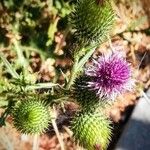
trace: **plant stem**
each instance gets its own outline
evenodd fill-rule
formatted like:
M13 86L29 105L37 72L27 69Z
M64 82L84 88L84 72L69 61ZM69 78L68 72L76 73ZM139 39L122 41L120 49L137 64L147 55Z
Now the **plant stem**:
M19 63L25 68L27 67L27 62L25 58L21 49L17 40L14 40L13 43L14 46L18 56Z
M35 136L34 134L33 145L32 150L38 150L39 148L39 138L37 134Z
M52 124L57 137L60 144L61 150L65 150L63 141L60 134L59 135L59 131L56 123L56 111L54 107L53 114L53 118L50 120L52 120Z
M59 133L56 123L55 119L52 119L52 124L57 137L60 144L61 150L65 150L63 141Z
M71 85L72 85L74 80L76 76L76 74L78 70L77 69L78 63L78 59L76 59L74 63L73 68L72 68L70 77L68 83L66 87L67 90L70 89Z
M68 84L67 83L66 88L67 90L70 89L71 85L72 85L75 78L76 78L76 74L80 71L81 71L81 69L85 64L94 52L95 50L95 46L90 48L87 48L86 52L87 51L88 51L84 57L79 61L79 57L76 58L72 69L71 72L71 73ZM92 50L89 50L90 49Z
M13 78L17 78L18 80L19 76L15 70L13 68L6 58L4 56L2 52L0 52L0 57L7 68L9 72L13 77Z
M94 53L95 49L94 47L93 49L88 52L79 62L77 68L78 71L80 71L80 70L85 64L92 55Z

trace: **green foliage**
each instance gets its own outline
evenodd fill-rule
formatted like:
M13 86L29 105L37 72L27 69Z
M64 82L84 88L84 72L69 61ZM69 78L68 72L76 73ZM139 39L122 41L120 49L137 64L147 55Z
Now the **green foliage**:
M4 78L0 80L0 108L5 108L5 110L2 114L0 118L0 126L1 126L5 125L5 121L7 117L9 114L13 114L14 119L14 123L17 129L24 133L39 133L43 131L46 127L46 126L51 118L50 118L48 110L48 106L52 105L59 97L59 95L56 96L51 94L51 89L58 86L58 84L50 83L35 83L36 81L33 75L31 74L25 74L27 73L18 74L11 65L2 54L0 56L1 57L3 62L12 76L13 78L8 80ZM28 114L28 110L32 112L31 113L30 117L34 120L24 120L28 116L24 116L24 119L22 115L26 115L27 112ZM48 89L48 91L46 92L39 92L35 90ZM39 123L40 125L40 120L42 120L43 124L41 122L41 126L38 126ZM36 113L39 117L39 118L35 115ZM29 127L31 123L32 127ZM20 118L16 118L17 116L20 117ZM37 126L36 124L36 123L36 122L33 121L37 121ZM21 115L17 115L17 114L17 113ZM23 118L23 120L19 119ZM23 122L19 122L19 120L21 121ZM25 110L22 109L25 108ZM16 105L15 107L13 106ZM41 117L43 116L44 118Z
M100 149L105 150L107 150L106 149L111 137L111 130L110 123L111 123L107 118L107 117L102 114L94 113L82 113L78 115L80 116L76 116L72 122L72 126L71 127L74 134L75 135L73 135L77 143L78 141L79 143L79 144L88 150Z
M19 102L18 102L15 107L12 113L14 124L14 125L17 129L23 133L31 134L35 134L37 133L39 134L45 131L48 127L51 117L50 118L50 113L47 106L45 105L43 101L38 101L34 99L30 99Z
M71 10L71 8L69 2L66 2L62 0L54 0L54 7L57 11L57 13L58 13L60 17L64 17L69 14L70 14Z
M74 35L75 35L77 42L81 46L85 47L86 46L93 45L97 45L103 42L106 38L111 29L114 22L115 15L109 0L106 0L102 3L104 4L99 3L95 0L79 0L75 6L75 8L70 18L72 26L75 31Z
M53 49L50 51L53 51L55 47L54 35L58 30L58 21L57 23L55 19L59 17L60 21L63 21L64 19L71 11L72 5L71 7L70 3L63 0L47 0L43 1L39 0L34 1L32 0L3 0L0 4L0 33L1 31L0 39L0 43L4 44L6 46L12 46L10 42L8 41L12 38L17 38L18 34L20 38L16 40L20 40L21 49L23 49L23 51L29 51L25 49L36 49L37 51L42 50L44 50L42 51ZM46 53L40 51L39 53L43 55ZM22 46L29 46L26 48L22 48ZM12 35L8 37L7 35Z

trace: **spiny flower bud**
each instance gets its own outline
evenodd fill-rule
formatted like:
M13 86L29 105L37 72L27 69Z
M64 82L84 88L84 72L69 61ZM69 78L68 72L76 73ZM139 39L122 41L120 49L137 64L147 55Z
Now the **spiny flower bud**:
M99 99L99 98L96 94L96 93L89 89L88 84L89 80L90 82L90 77L85 75L83 75L78 77L77 77L74 82L73 89L73 95L76 100L82 108L85 111L92 112L96 110L96 109L100 107L98 106L104 105L104 100L103 98Z
M72 21L70 21L73 27L74 30L75 28L75 36L77 41L75 41L75 43L79 43L81 45L86 46L99 44L106 39L107 35L110 31L114 22L115 18L114 12L110 3L110 0L103 0L103 3L97 2L99 0L78 0L74 10L71 15L70 20Z
M13 114L13 117L14 125L17 129L23 133L28 134L39 134L45 131L49 124L51 118L50 117L50 113L47 106L44 103L44 102L37 100L30 99L18 103L15 107L12 114Z
M90 77L91 77L91 80L86 83L88 84L87 86L92 90L96 92L99 97L105 96L109 98L113 99L119 94L127 90L131 90L132 87L134 82L132 78L130 64L126 62L126 60L118 53L116 54L108 55L99 57L98 60L93 60L93 62L91 66L86 68L85 70L85 74Z
M73 132L73 136L74 136L76 142L77 142L82 146L88 150L94 150L98 149L102 150L106 150L107 147L109 143L111 136L111 128L110 123L111 123L104 114L94 113L95 114L89 113L84 113L74 118L74 119L72 122L72 128L71 128Z

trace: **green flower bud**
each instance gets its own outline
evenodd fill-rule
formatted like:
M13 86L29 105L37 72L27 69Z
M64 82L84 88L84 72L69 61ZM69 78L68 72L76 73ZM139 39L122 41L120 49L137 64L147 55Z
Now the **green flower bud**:
M72 12L70 17L70 21L73 27L73 29L75 29L75 34L76 39L75 43L79 43L79 44L83 45L83 47L91 45L95 45L99 44L105 40L108 34L112 28L112 26L114 23L115 18L115 14L110 2L110 0L103 0L103 3L97 2L99 0L78 0L78 1L73 12Z
M50 117L50 113L47 106L44 103L44 102L31 99L30 100L26 100L18 103L17 104L14 109L12 113L13 117L14 125L17 129L23 133L30 134L39 134L43 132L47 129L51 118Z
M111 128L110 123L111 123L107 118L107 117L102 114L97 113L91 114L93 113L83 113L85 114L81 114L75 118L74 119L72 122L72 128L71 128L73 132L73 136L74 136L76 142L77 142L82 146L88 150L93 150L97 149L106 150L107 147L109 143L111 136Z
M94 91L90 90L88 86L88 82L90 81L90 77L85 75L81 76L80 76L75 79L73 87L73 95L77 102L81 107L83 111L92 112L93 112L99 109L104 108L107 104L108 106L107 102L108 102L105 97L101 98L99 98Z

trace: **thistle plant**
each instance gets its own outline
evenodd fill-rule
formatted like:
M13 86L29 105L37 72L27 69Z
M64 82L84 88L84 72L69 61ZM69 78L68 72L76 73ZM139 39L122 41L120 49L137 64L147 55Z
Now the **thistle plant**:
M78 71L81 71L84 65L88 60L95 50L95 48L104 42L110 34L112 30L113 25L115 21L115 14L113 8L112 8L110 0L104 0L102 4L99 0L99 2L96 0L79 0L75 6L75 7L69 18L70 20L70 25L72 28L74 32L73 33L73 37L74 37L72 42L71 49L70 49L75 61L72 70L71 78L67 87L68 89L72 83L73 85L73 81Z
M0 126L5 125L5 122L8 115L11 115L13 119L13 123L17 130L23 133L30 134L40 134L45 132L49 124L53 126L52 121L60 119L58 118L52 119L51 112L55 105L62 106L67 101L73 101L79 104L81 109L77 112L75 116L72 116L73 120L70 120L70 127L72 130L75 141L88 150L102 149L103 150L107 149L107 147L111 138L111 130L112 132L111 122L107 116L103 112L103 107L109 100L114 99L120 94L133 87L132 72L129 63L120 55L113 53L112 55L100 56L97 60L93 60L91 64L85 67L86 63L100 44L105 41L110 34L115 20L115 13L111 5L111 0L78 0L75 5L74 9L68 17L70 21L69 24L75 40L71 44L73 53L72 57L74 62L69 77L62 73L66 80L66 81L62 86L55 82L42 83L38 83L38 79L33 79L32 75L23 64L20 75L10 62L5 58L4 54L0 51L0 57L2 61L2 66L5 65L5 72L11 75L11 79L1 80L0 97L0 107L5 110L0 119ZM20 48L22 46L17 46L17 52L21 52L25 60L26 58ZM47 44L49 45L54 39L50 39ZM100 111L96 111L99 106ZM54 34L50 36L52 38ZM55 125L54 129L56 129Z
M107 101L105 97L101 97L101 98L94 92L88 87L88 82L92 81L91 80L91 77L90 77L86 75L81 75L75 79L73 86L73 96L79 105L81 106L82 110L90 112L93 112L100 107L105 107Z
M72 130L74 134L73 136L75 137L76 141L76 142L80 142L78 143L86 148L86 149L91 150L99 149L103 150L107 148L109 142L111 137L111 127L110 125L111 123L105 115L98 113L80 113L72 122Z
M75 8L73 12L71 14L70 21L72 25L74 30L75 30L74 34L76 41L74 42L80 43L79 47L82 48L88 46L99 46L97 45L103 42L107 39L107 36L110 32L114 23L114 16L115 14L113 8L112 8L110 0L105 0L102 2L99 1L101 0L79 0L75 6Z
M37 134L42 133L47 129L51 118L50 114L50 110L49 112L48 108L45 103L39 100L40 101L38 101L34 99L29 99L21 102L18 102L14 108L12 112L13 119L14 125L16 128L17 129L23 133L30 134Z
M92 65L86 68L85 70L85 74L89 77L90 77L90 81L87 82L87 87L93 91L100 97L106 97L110 99L115 99L117 95L122 94L124 91L131 90L133 86L134 82L133 82L130 64L118 53L110 55L108 55L99 57L97 60L93 60Z

